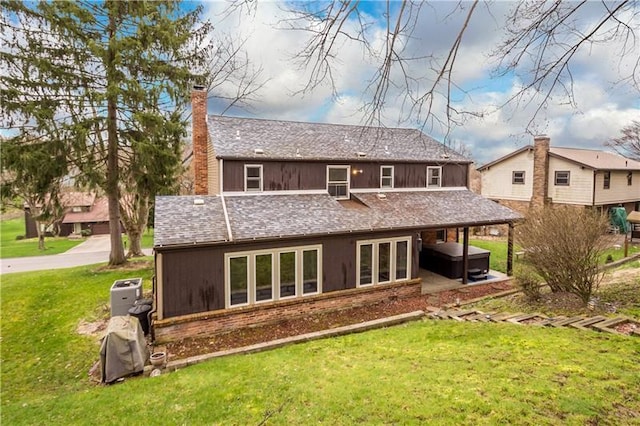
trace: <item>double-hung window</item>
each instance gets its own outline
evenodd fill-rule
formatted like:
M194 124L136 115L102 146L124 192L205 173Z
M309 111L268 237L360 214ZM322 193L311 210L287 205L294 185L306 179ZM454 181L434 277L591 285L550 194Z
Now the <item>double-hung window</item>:
M245 191L263 191L263 181L262 177L263 175L263 170L262 165L251 165L247 164L244 168L245 176Z
M555 186L569 186L570 184L570 172L568 171L555 171L554 178L554 182Z
M357 242L357 287L381 284L397 281L406 280L410 278L411 246L411 237L396 238L364 241Z
M512 184L524 184L525 182L525 171L513 171L512 174Z
M292 298L321 293L321 245L292 247L270 250L228 253L225 256L225 284L226 294L225 303L227 307L244 306L258 303Z
M394 188L394 166L381 166L380 171L380 188Z
M633 174L632 172L628 172L627 175L627 184L628 186L632 186L633 182Z
M330 195L331 195L337 199L349 199L350 170L350 166L327 166L327 189Z
M442 167L439 166L435 167L427 167L427 187L441 187L442 179L441 180L442 174Z

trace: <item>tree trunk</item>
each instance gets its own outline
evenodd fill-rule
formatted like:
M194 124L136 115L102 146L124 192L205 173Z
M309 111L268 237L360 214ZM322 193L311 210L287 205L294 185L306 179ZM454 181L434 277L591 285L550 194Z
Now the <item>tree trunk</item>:
M137 230L133 231L128 232L129 244L129 250L126 257L139 257L144 256L141 246L141 241L142 233Z
M36 221L36 228L38 239L38 249L42 251L46 250L45 243L45 233L42 228L42 223L38 221Z
M108 31L109 35L109 42L106 72L107 82L107 129L108 145L106 179L106 191L108 199L111 250L109 260L109 265L120 265L126 262L120 226L119 200L118 177L119 179L118 156L117 111L117 88L114 43L115 45L117 5L110 2L107 6L109 17Z
M133 204L129 207L133 208L127 221L127 234L129 238L129 250L126 257L139 257L144 256L141 246L141 238L147 224L149 211L149 196L139 196Z

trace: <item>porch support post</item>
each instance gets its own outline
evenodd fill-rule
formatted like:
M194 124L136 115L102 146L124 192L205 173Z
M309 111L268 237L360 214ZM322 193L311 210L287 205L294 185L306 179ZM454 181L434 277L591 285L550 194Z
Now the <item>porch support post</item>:
M514 227L513 223L509 223L508 231L507 262L507 276L513 276L513 249L514 231Z
M468 281L468 262L469 240L469 227L464 227L463 230L463 272L462 283L467 285Z

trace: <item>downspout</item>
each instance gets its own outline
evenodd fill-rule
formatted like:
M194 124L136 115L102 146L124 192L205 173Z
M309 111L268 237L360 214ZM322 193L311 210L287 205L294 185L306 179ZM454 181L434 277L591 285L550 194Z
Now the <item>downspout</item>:
M593 176L592 195L592 208L596 207L595 206L595 200L596 182L596 170L593 170Z
M463 230L463 269L462 284L468 284L468 266L469 234L469 227L464 227Z

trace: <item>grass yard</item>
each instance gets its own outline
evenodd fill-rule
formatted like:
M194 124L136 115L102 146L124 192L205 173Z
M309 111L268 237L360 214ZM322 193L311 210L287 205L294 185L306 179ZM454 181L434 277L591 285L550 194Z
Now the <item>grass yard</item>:
M2 276L2 356L1 424L126 424L156 421L165 424L316 424L618 424L640 424L640 374L639 339L564 329L537 328L503 324L459 323L451 321L423 321L396 327L286 347L263 353L218 359L151 379L135 378L113 386L96 386L87 379L87 371L98 358L98 340L75 333L81 319L91 321L108 314L109 287L116 278L142 276L148 289L151 269L124 272L100 270L94 266L34 273L19 273Z
M62 253L79 244L85 239L71 240L65 237L49 237L45 238L45 245L46 249L42 251L38 249L38 238L16 240L17 235L25 235L25 230L24 217L0 221L0 258L8 258L34 256L49 255Z
M495 239L497 240L474 239L470 238L469 244L473 246L488 250L491 252L490 259L490 269L506 273L507 255L507 243L506 239L502 240ZM624 248L614 248L612 247L604 252L601 258L601 263L604 264L608 256L611 255L614 261L621 260L624 256ZM634 254L640 253L640 245L632 245L630 244L628 248L628 255L630 256ZM518 260L514 254L514 268L519 262L519 258ZM520 250L518 246L514 244L514 251Z

